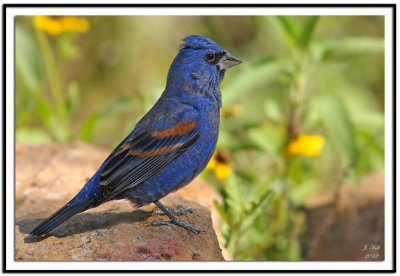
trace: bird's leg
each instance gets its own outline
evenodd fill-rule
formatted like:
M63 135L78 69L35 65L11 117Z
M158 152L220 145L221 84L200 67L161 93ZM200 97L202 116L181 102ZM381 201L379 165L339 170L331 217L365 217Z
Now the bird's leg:
M196 234L198 234L201 232L205 232L205 231L197 229L189 225L175 217L172 213L170 208L169 208L157 200L153 202L153 203L165 213L170 219L170 221L154 221L150 224L155 225L167 225L174 224L183 228L187 230L189 230Z
M180 206L180 205L173 208L170 208L164 205L165 208L170 212L176 215L183 215L187 213L199 212L197 211L199 210L192 208L185 208L182 206ZM152 213L154 215L164 215L167 214L160 210L153 210Z

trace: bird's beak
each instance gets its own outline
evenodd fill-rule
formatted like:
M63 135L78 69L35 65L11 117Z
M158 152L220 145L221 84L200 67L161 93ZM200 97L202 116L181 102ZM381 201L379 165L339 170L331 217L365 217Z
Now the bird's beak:
M226 53L220 60L217 64L219 68L221 71L242 63L242 60L237 57L231 53L227 51L225 51Z

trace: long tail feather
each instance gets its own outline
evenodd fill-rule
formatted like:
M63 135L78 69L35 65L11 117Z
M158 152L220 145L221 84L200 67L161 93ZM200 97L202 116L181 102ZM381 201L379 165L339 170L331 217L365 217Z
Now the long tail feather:
M64 206L57 211L49 217L43 221L36 227L31 231L30 236L39 236L48 234L51 231L65 221L74 215L84 211L90 206L90 203L86 202L72 203L70 202Z

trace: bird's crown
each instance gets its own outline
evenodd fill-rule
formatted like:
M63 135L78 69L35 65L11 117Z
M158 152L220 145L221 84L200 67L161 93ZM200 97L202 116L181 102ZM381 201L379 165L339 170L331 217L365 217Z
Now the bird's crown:
M180 46L180 50L189 48L194 49L212 49L216 50L223 51L223 50L217 43L210 39L199 35L191 35L186 37L182 40L186 43L181 44Z

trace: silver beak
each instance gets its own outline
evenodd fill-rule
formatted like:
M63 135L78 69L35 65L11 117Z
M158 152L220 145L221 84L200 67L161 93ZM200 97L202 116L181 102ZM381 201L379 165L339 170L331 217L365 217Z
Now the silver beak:
M217 64L219 68L221 71L242 63L242 60L237 57L231 53L227 51L225 51L226 53L220 60Z

